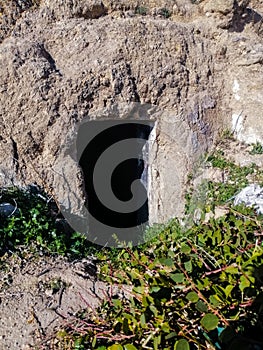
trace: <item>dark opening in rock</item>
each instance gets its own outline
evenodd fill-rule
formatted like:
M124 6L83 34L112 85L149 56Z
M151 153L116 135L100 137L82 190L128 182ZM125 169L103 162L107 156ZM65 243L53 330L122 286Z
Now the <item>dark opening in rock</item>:
M86 207L89 213L89 227L90 231L96 232L96 223L99 222L109 227L118 228L129 228L145 224L149 219L148 202L148 139L154 124L154 122L141 120L136 121L124 120L105 120L103 121L88 121L81 125L78 132L77 149L79 164L82 169L85 183L85 189L87 197Z

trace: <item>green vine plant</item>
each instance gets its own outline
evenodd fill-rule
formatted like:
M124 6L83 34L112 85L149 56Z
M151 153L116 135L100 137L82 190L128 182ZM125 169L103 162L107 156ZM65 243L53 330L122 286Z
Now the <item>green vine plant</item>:
M240 207L230 210L228 214L216 220L212 218L207 224L197 225L184 232L178 220L174 220L159 233L158 239L137 248L121 249L113 262L101 265L101 278L109 283L122 285L123 293L132 287L132 295L128 298L121 294L108 296L95 313L86 311L79 317L69 320L63 335L64 340L68 338L81 349L178 349L219 349L238 349L243 344L262 344L260 311L262 306L263 295L262 286L263 276L262 253L262 216L258 217L252 209Z

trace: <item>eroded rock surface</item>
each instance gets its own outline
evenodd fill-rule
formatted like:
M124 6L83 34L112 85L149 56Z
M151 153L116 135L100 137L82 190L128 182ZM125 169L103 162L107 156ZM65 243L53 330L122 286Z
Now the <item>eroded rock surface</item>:
M194 2L189 0L143 1L89 1L75 0L59 1L43 0L23 2L23 8L19 1L12 1L15 11L9 9L1 2L1 17L0 74L1 88L0 115L1 121L0 144L0 158L1 162L0 185L37 183L53 193L60 202L75 201L67 197L66 189L57 185L61 183L61 175L58 170L61 161L66 157L61 148L67 141L70 134L84 118L103 118L115 114L116 118L125 118L124 108L132 109L133 104L158 106L160 112L156 114L156 144L154 150L154 168L152 184L151 222L163 222L172 216L181 214L184 206L184 185L194 163L214 142L219 129L230 127L240 140L247 142L263 142L262 108L263 104L263 78L262 1L232 0ZM84 198L82 174L73 160L68 159L67 166L72 175L69 182L77 197Z

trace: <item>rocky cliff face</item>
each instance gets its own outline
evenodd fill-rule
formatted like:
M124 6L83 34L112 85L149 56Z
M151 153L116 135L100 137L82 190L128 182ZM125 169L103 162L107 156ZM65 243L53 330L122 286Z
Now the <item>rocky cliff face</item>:
M0 62L0 83L1 93L0 114L1 126L0 137L0 185L37 183L52 191L62 181L58 174L59 159L66 158L61 149L69 134L83 118L100 118L113 115L117 118L125 118L125 111L135 105L149 105L158 107L155 162L152 221L163 221L174 215L182 214L184 186L188 173L199 156L211 146L219 131L228 126L242 142L263 142L263 48L262 1L234 0L208 0L202 1L174 0L116 1L52 0L28 1L13 0L9 2L0 1ZM74 191L82 195L82 176L75 163L68 160L70 170L73 175L70 181ZM60 187L55 195L64 202L65 188Z

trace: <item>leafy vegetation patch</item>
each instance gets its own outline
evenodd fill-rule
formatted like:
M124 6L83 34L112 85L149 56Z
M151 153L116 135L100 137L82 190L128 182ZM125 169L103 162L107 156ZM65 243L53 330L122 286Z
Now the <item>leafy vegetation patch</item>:
M223 149L216 149L212 154L208 155L203 166L207 169L213 169L221 173L221 177L220 181L214 181L210 179L204 179L196 189L191 184L191 176L189 182L189 189L186 195L186 210L184 214L192 216L197 207L201 210L204 219L205 213L213 212L217 206L226 206L231 205L235 196L245 187L250 183L256 183L263 187L263 171L259 167L252 163L252 165L240 167L233 162L225 158Z
M135 12L136 14L144 16L147 15L148 11L148 9L146 7L142 6L138 6L137 8L136 6Z
M20 189L16 187L12 188L1 189L0 194L0 203L11 203L16 209L17 214L6 217L0 217L0 256L8 252L17 250L33 243L36 249L43 250L50 254L52 253L66 255L72 258L86 255L96 251L98 247L90 243L81 235L75 232L68 232L60 229L56 222L61 218L56 205L44 192L34 191L27 189Z
M171 11L170 11L166 8L161 8L159 12L161 16L165 17L163 18L167 18L171 17L171 13L172 15Z
M255 154L263 154L263 145L261 143L257 142L258 143L254 144L252 150L251 149L250 154L254 155Z
M101 277L110 283L119 283L133 286L133 294L129 300L118 295L113 295L104 301L96 314L87 312L69 323L64 335L64 341L67 337L76 344L71 349L186 349L207 349L209 345L213 349L236 349L250 342L257 344L263 341L259 330L261 326L261 313L263 293L262 286L263 276L262 253L262 217L258 217L251 209L239 207L231 210L227 215L216 220L212 219L207 224L197 225L187 230L183 230L178 221L174 220L160 232L158 237L146 245L139 247L122 249L112 263L101 265Z

